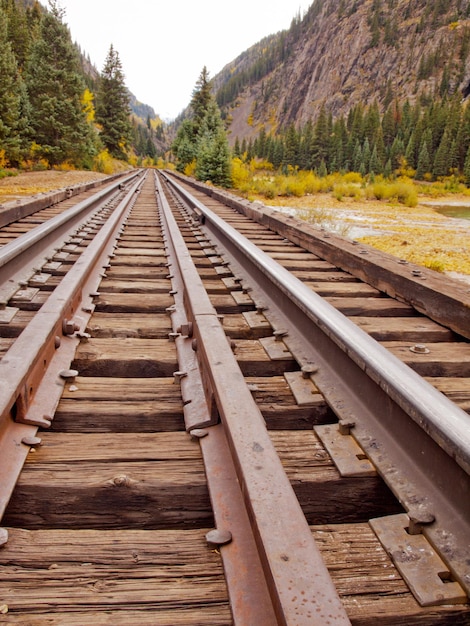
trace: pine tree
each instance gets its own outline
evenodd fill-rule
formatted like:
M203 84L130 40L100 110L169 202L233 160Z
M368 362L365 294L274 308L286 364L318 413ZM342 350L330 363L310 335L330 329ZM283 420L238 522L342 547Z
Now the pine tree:
M423 180L426 174L431 172L431 163L428 150L426 141L423 141L418 160L416 176L417 180Z
M19 129L21 122L21 84L22 80L19 74L15 58L7 34L7 21L5 12L0 7L0 161L8 165L18 165L20 157L20 142Z
M171 147L172 151L176 158L176 166L178 171L184 172L187 166L197 159L197 146L195 138L194 125L192 120L186 118L178 128L176 137Z
M101 127L101 140L111 155L118 159L126 160L131 140L131 131L129 93L125 85L121 62L118 53L111 44L100 79L97 97L96 120Z
M210 181L217 185L228 187L231 183L231 172L230 151L226 134L218 106L214 98L212 96L209 101L207 110L200 127L197 144L198 148L197 155L197 163L195 173L197 180Z
M463 171L465 179L466 184L470 187L470 146L469 148L466 157L464 167L464 171Z
M314 127L314 135L312 145L312 159L315 167L318 167L323 160L328 168L329 162L331 135L331 118L328 117L324 106L322 106L320 110L319 115Z
M447 176L449 174L449 170L451 166L451 150L452 142L447 131L445 131L443 135L438 149L435 155L433 169L433 175L435 178Z
M193 121L196 134L197 134L207 111L212 97L212 81L210 80L209 73L206 66L204 66L199 76L192 94L192 99L190 104L193 114Z
M10 42L12 50L15 56L20 72L25 68L27 59L29 55L32 38L29 29L25 8L19 3L14 0L2 0L2 4L7 18L8 28L8 38Z
M211 90L211 82L206 68L204 67L196 84L191 101L192 117L185 120L180 126L175 140L172 146L172 150L177 160L177 170L185 171L186 166L196 161L195 175L198 180L210 181L218 185L227 186L231 185L231 156L227 136L219 108ZM250 139L249 151L253 152L254 149Z
M67 27L62 22L63 12L54 0L50 0L50 11L44 12L42 16L39 37L33 45L27 68L27 87L31 104L31 118L32 138L39 147L38 154L52 166L65 162L81 167L90 167L95 148L93 129L87 122L81 99L85 86L81 75L78 56Z

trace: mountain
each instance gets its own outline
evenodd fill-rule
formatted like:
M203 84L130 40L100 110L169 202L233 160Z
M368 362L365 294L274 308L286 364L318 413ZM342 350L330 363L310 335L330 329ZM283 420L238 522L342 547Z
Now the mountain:
M372 104L376 101L382 111L393 100L414 102L425 94L432 97L460 92L463 99L470 95L470 0L315 0L303 17L296 16L289 29L263 39L226 66L214 79L217 100L226 118L232 140L255 137L263 126L267 132L317 119L322 106L334 117L345 115L359 103Z

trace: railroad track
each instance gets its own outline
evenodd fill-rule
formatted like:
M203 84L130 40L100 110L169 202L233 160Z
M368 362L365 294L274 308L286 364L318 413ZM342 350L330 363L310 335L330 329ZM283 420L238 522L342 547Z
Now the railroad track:
M377 624L466 624L469 620L469 390L468 297L459 286L412 267L205 186L193 187L185 179L163 178L148 171L94 205L89 216L26 253L34 230L16 240L18 261L4 261L0 394L2 409L0 436L1 489L0 609L4 623L44 625L121 624Z

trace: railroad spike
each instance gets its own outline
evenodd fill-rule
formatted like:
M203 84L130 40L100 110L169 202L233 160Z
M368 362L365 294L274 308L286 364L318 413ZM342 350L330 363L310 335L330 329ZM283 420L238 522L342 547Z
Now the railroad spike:
M206 533L206 539L209 546L212 547L217 548L221 546L226 545L232 541L232 533L227 530L223 530L215 529Z

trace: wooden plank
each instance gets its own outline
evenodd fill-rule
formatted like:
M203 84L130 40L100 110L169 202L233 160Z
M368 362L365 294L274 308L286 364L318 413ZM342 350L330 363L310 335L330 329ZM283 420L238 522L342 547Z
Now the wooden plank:
M116 293L104 293L96 300L95 307L96 312L118 313L122 312L147 313L161 313L174 304L174 299L169 293L165 294L149 294L144 297L140 294Z
M99 378L78 376L73 385L66 385L63 395L56 411L52 427L53 430L65 430L70 433L83 432L105 433L112 432L163 432L173 430L184 431L183 405L179 388L172 378Z
M117 343L113 338L105 339L92 338L87 342L79 345L73 363L73 368L78 370L80 375L92 376L148 378L153 377L164 377L171 376L178 370L175 344L168 340L160 339L138 339L124 337Z
M154 338L167 338L172 329L170 316L164 316L152 314L141 313L137 315L134 313L122 313L111 315L107 313L95 312L89 322L87 327L86 332L97 338L125 337Z
M418 314L411 306L389 298L364 298L360 297L356 298L338 297L327 296L325 299L334 307L347 316L372 317L410 317Z
M8 323L0 323L0 337L5 338L9 337L12 338L17 337L31 320L35 314L30 311L26 311L16 310L16 312Z
M470 378L463 378L427 377L428 382L434 386L462 408L462 409L470 413Z
M122 261L128 257L137 258L143 258L147 259L151 258L156 259L166 259L166 252L163 248L159 249L154 247L152 248L132 246L134 247L128 247L118 246L115 252L115 257L113 261L114 262L119 265Z
M116 625L184 625L188 626L204 624L227 626L232 623L220 555L208 547L205 538L206 529L178 531L132 531L52 530L30 531L9 529L10 541L0 553L0 601L8 607L8 613L2 616L2 623L42 626Z
M263 376L259 377L247 377L247 381L269 429L286 430L310 430L314 424L321 424L331 422L335 419L332 413L321 394L314 394L311 405L307 406L298 406L287 382L285 376L274 376L270 377Z
M427 353L421 353L413 352L410 348L414 347L409 343L387 341L382 344L401 360L411 367L422 376L470 377L470 343L454 343L450 342L436 343L426 343L426 348L430 351Z
M150 433L120 433L111 438L98 434L88 434L76 433L72 436L67 433L47 432L41 433L41 446L28 456L27 466L36 464L94 462L100 463L107 462L121 462L124 458L126 462L145 461L200 461L202 457L199 443L184 432Z
M127 266L127 265L135 267L165 267L167 263L167 258L163 254L155 255L140 254L142 255L122 254L113 259L113 263L117 266Z
M148 529L169 528L199 528L214 525L202 460L196 458L159 461L139 461L126 459L126 450L121 450L121 460L91 460L72 463L68 460L53 462L42 462L26 463L12 496L2 521L3 525L33 529L56 528Z
M331 283L325 282L321 282L305 281L305 284L318 294L323 296L338 297L356 297L367 298L380 297L382 294L376 289L364 283L355 282L335 282Z
M130 280L118 279L105 279L101 281L99 289L100 293L142 293L167 294L172 290L171 281L168 279L141 278L137 279L134 278Z
M388 317L385 319L374 317L359 317L354 317L354 322L374 338L381 341L402 341L404 340L417 343L448 341L453 338L453 333L448 329L427 318L419 316L407 318L400 317L396 318Z
M111 267L106 269L106 276L110 279L139 279L142 275L142 268L131 265L113 265ZM160 266L148 267L145 268L145 276L149 279L160 279L168 275L168 268L165 264Z
M333 282L357 282L359 280L346 272L340 270L324 268L323 271L315 270L295 271L291 273L302 281Z

